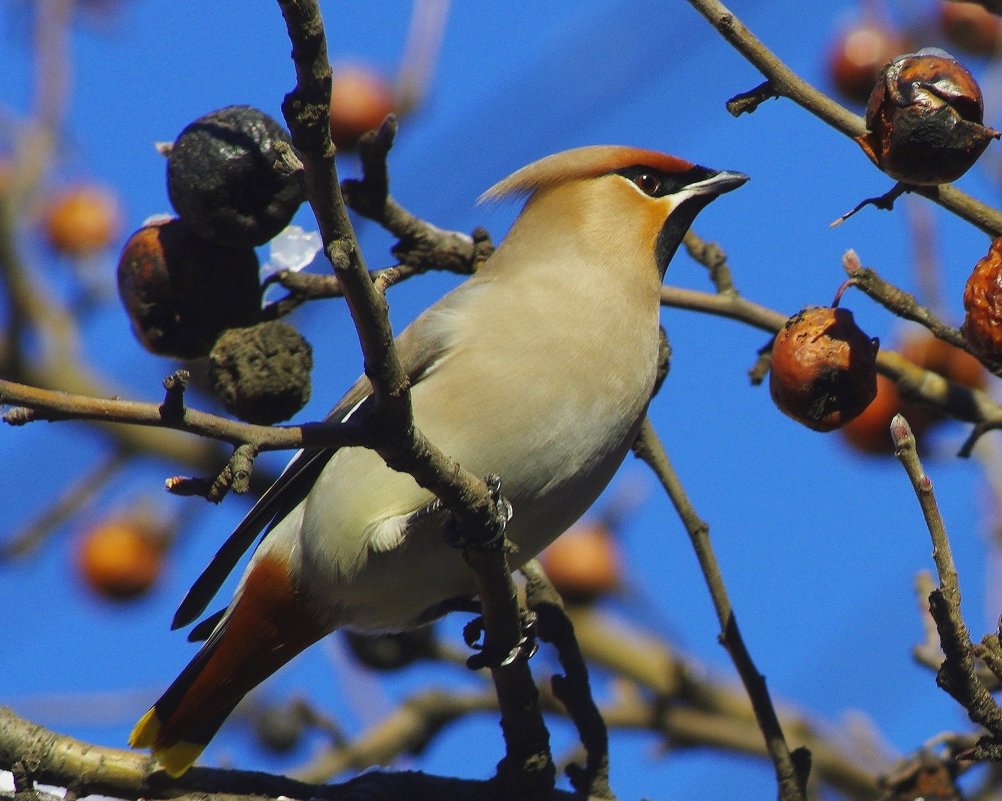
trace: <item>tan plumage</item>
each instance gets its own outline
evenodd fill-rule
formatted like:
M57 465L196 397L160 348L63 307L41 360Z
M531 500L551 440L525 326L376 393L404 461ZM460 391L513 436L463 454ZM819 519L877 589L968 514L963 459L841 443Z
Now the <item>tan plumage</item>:
M745 175L708 170L654 151L606 146L565 151L523 168L485 193L486 200L522 193L531 196L505 239L478 273L426 311L397 337L399 355L411 379L415 421L432 442L477 475L498 474L514 512L506 534L518 548L515 566L533 556L584 512L613 476L635 437L652 392L658 347L659 288L663 272L693 217L711 199L745 182ZM433 498L407 475L391 471L371 450L348 448L300 453L232 535L183 601L174 625L186 625L201 613L241 554L263 528L268 527L233 598L198 655L134 729L130 744L150 748L171 774L185 771L243 695L296 653L340 626L380 630L403 630L439 616L448 601L472 596L476 589L462 556L442 540L443 514L414 518ZM331 419L344 420L368 396L368 382L362 377L332 412Z

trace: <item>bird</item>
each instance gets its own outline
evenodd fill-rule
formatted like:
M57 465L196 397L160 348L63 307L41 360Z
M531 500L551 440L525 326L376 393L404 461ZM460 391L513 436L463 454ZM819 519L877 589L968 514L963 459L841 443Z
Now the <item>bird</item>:
M522 167L483 193L481 201L525 198L524 205L500 244L473 275L420 314L396 339L397 353L410 380L414 422L430 441L474 474L498 476L512 512L505 534L513 546L512 569L524 564L579 518L605 488L633 445L652 396L658 362L660 287L668 265L697 214L715 198L742 185L749 177L739 172L712 169L654 150L618 145L593 145L562 151ZM188 626L202 614L245 552L260 538L228 606L195 626L188 639L205 641L193 659L135 726L128 744L151 753L166 772L179 777L193 764L241 698L301 651L341 627L366 632L395 632L423 626L476 594L474 579L459 550L446 542L447 511L434 511L434 496L406 473L392 471L374 451L360 447L302 449L238 525L182 600L171 628ZM369 381L362 375L327 417L332 422L347 421L373 402Z

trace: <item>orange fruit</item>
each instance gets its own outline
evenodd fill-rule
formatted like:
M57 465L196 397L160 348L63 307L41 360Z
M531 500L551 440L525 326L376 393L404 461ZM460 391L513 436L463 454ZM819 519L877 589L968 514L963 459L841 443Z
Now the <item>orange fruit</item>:
M990 56L997 50L1002 32L1002 20L978 3L939 2L939 24L945 36L960 49L974 55Z
M893 454L894 448L889 432L890 423L895 414L902 413L907 419L915 435L919 437L944 418L938 411L929 406L904 399L892 379L877 375L877 396L862 413L843 427L841 431L849 445L866 454ZM907 335L897 349L907 358L920 367L937 373L956 383L973 388L985 388L988 373L978 360L970 354L943 341L925 331Z
M564 599L570 602L586 603L616 590L621 583L622 562L618 546L612 533L606 525L595 521L579 523L564 533L540 554L540 560L549 579Z
M921 367L944 376L953 382L971 388L983 389L987 382L987 372L979 360L969 353L925 332L906 336L900 347L901 354Z
M330 112L330 130L333 143L339 149L349 149L355 146L363 134L379 126L388 114L394 110L395 100L392 86L386 79L367 66L351 64L333 67L333 81Z
M966 314L962 329L967 341L975 351L988 360L995 362L1002 360L1002 238L997 238L991 244L988 253L976 263L966 283L963 299Z
M127 600L136 598L148 592L160 575L163 561L163 542L160 536L141 520L124 517L105 520L88 530L79 543L76 558L77 571L86 585L100 596L113 600Z
M118 236L121 226L121 215L116 195L107 188L91 185L83 185L65 189L50 198L43 213L44 234L50 245L56 250L69 256L78 257L94 254L109 247Z
M851 312L843 308L810 307L789 318L774 340L769 384L772 397L778 408L793 419L817 431L830 431L840 427L861 413L876 396L876 363L877 343L858 328Z
M136 336L144 347L153 353L185 359L199 358L208 354L221 332L230 328L251 326L259 321L261 309L258 259L253 247L227 248L202 240L181 219L168 219L148 223L129 237L120 256L117 273L119 295Z
M904 411L904 402L895 382L881 374L876 378L877 390L874 399L859 415L842 427L840 431L850 445L858 450L868 454L891 454L895 450L889 431L891 421L896 414ZM914 432L918 434L924 429L912 415L905 413Z
M992 140L1002 137L1002 132L983 126L984 110L982 92L972 73L946 52L935 48L923 48L917 52L897 56L882 71L867 104L865 119L867 132L854 139L874 165L891 177L908 184L933 185L956 180L974 164Z
M861 104L866 102L880 75L882 67L894 57L908 48L902 37L885 25L871 21L861 21L843 31L839 34L829 55L829 71L832 83L842 95L851 100Z

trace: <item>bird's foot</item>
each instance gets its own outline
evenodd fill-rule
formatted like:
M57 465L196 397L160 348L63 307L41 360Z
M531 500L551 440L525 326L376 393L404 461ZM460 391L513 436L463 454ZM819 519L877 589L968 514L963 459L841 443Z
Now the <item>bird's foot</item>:
M505 532L507 523L513 515L513 510L511 505L501 492L501 480L499 475L489 474L484 479L496 511L495 517L498 523L497 530L492 537L485 541L471 541L462 532L452 516L445 526L445 540L450 546L459 549L464 549L471 545L481 548L499 548L503 546Z
M467 659L466 666L474 671L486 667L495 668L508 666L518 660L527 660L535 654L538 648L536 633L536 613L526 610L521 610L521 636L517 644L508 653L495 653L489 648L489 644L480 640L485 630L483 616L477 616L463 627L463 636L467 645L478 652Z

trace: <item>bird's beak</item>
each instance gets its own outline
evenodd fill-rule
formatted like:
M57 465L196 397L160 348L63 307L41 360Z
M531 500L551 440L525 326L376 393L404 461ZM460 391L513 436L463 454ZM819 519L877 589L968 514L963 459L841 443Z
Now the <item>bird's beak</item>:
M686 191L694 196L706 196L715 197L736 189L749 180L749 176L739 172L725 170L717 172L709 177L686 187Z
M748 180L748 176L742 173L730 171L720 171L709 174L706 178L692 183L670 196L673 202L673 207L658 237L655 252L655 257L662 279L668 265L682 241L685 234L699 212L720 195L737 188Z

